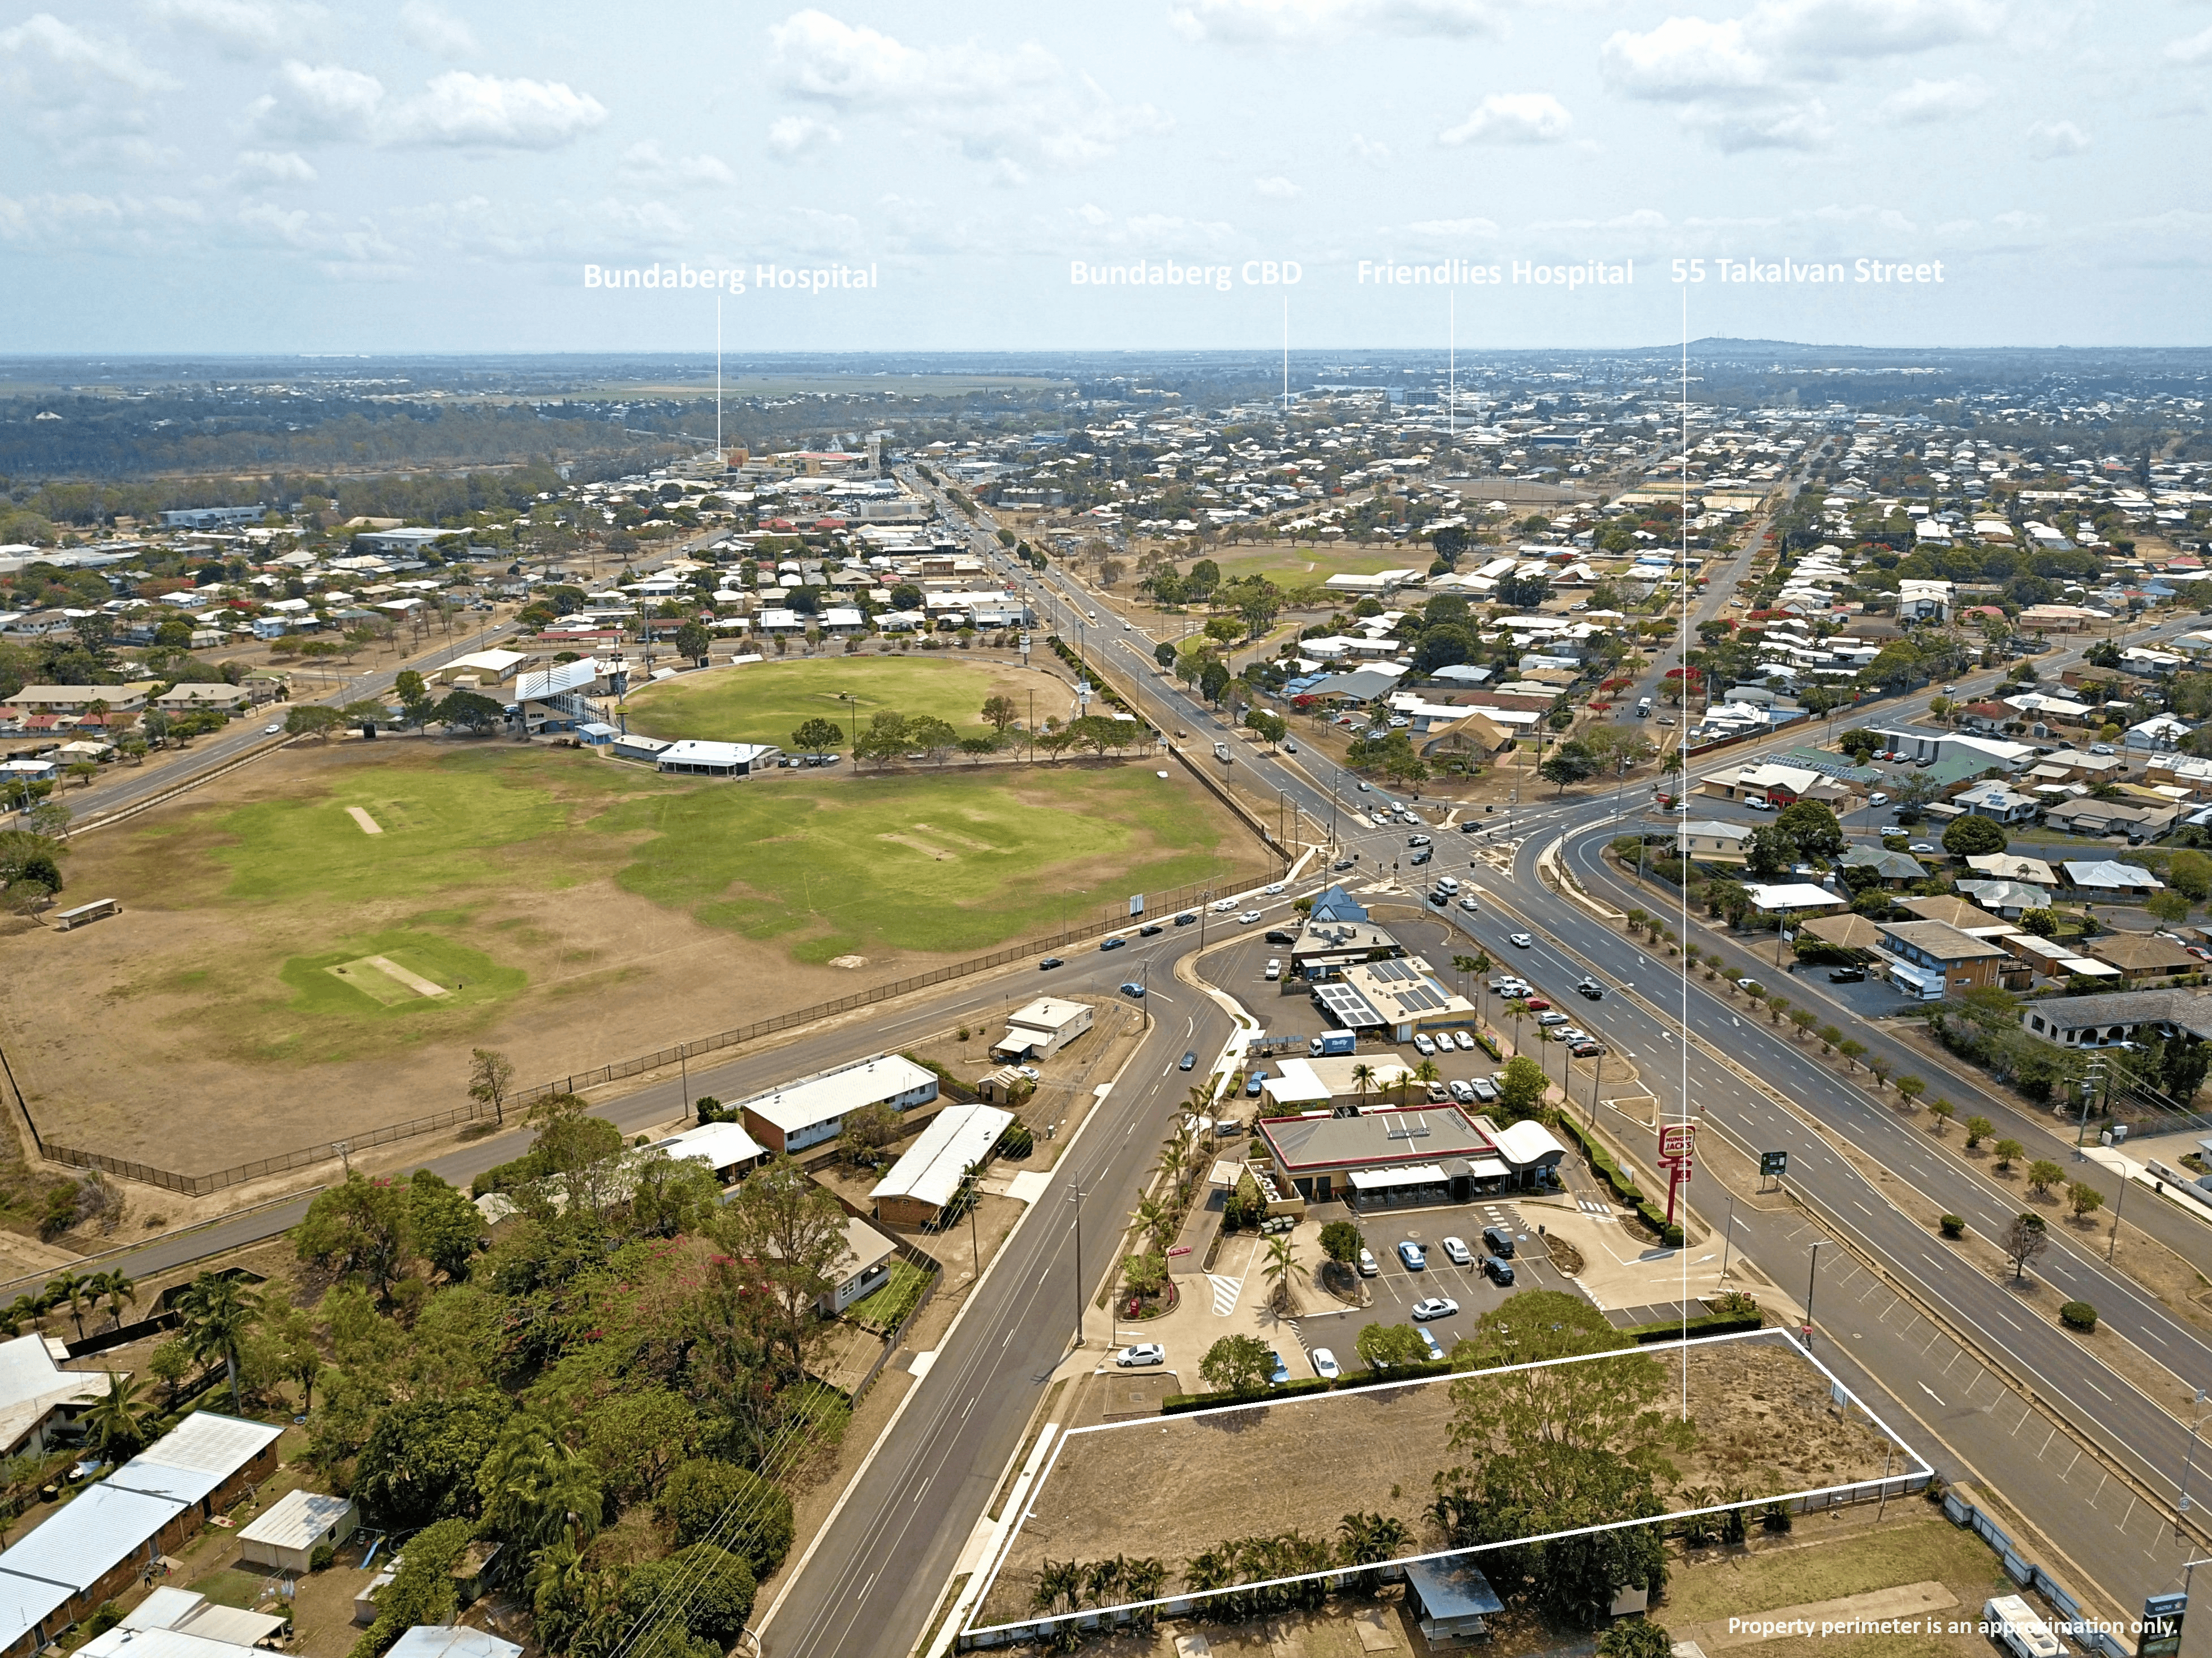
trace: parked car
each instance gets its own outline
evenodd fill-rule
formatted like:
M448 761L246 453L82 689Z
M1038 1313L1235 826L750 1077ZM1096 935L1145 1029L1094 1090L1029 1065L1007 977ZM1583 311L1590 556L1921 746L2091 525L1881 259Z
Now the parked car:
M1164 1364L1164 1350L1162 1345L1155 1343L1143 1343L1125 1347L1116 1355L1115 1364L1122 1368L1135 1368Z
M1538 1017L1537 1023L1540 1028L1548 1028L1555 1026L1566 1025L1569 1022L1566 1015L1554 1011L1541 1013Z
M1525 932L1516 932L1510 935L1508 942L1515 947L1524 949L1532 948L1534 942L1532 936Z
M1261 1094L1266 1083L1269 1078L1270 1073L1263 1069L1256 1069L1248 1073L1245 1093L1248 1097L1256 1097Z
M1340 1370L1332 1351L1327 1348L1315 1348L1310 1354L1310 1361L1316 1375L1324 1380L1334 1381L1340 1376Z
M1125 947L1128 942L1126 937L1116 935L1102 939L1099 949L1102 952Z
M1601 1044L1592 1039L1585 1037L1571 1042L1569 1051L1573 1058L1592 1058L1601 1054L1606 1051Z
M1287 1384L1291 1379L1290 1373L1279 1351L1271 1349L1269 1353L1270 1367L1269 1382L1272 1386L1282 1386Z
M1425 1325L1416 1325L1416 1330L1424 1345L1429 1361L1432 1363L1443 1362L1446 1356L1445 1351Z
M1446 1297L1431 1297L1417 1302L1411 1309L1411 1315L1417 1322L1455 1315L1459 1310L1458 1303L1455 1300Z
M1279 981L1282 975L1282 964L1279 958L1270 957L1266 965L1264 977L1269 981Z
M1425 1269L1425 1254L1419 1244L1405 1240L1396 1246L1396 1254L1409 1271L1420 1271Z
M1462 1028L1451 1033L1452 1039L1455 1047L1462 1051L1472 1051L1477 1047L1473 1035Z
M1441 1241L1441 1247L1448 1260L1455 1266L1466 1266L1473 1265L1473 1256L1465 1242L1456 1236L1448 1236Z
M1179 1063L1179 1070L1186 1072L1194 1070L1196 1061L1195 1051L1187 1051Z
M1832 969L1827 976L1831 983L1846 983L1864 981L1868 975L1863 968L1846 966Z
M1357 1258L1357 1269L1359 1275L1364 1277L1376 1276L1379 1272L1379 1264L1370 1250L1362 1247Z
M1296 944L1297 935L1291 930L1277 928L1269 930L1265 936L1265 942L1273 944L1289 945Z
M1498 1087L1486 1077L1471 1079L1469 1085L1474 1091L1478 1102L1485 1104L1495 1102L1500 1096Z
M1545 998L1532 994L1524 994L1522 998L1524 1006L1530 1011L1540 1012L1552 1009L1553 1005Z
M1417 1033L1413 1041L1413 1045L1417 1052L1425 1057L1433 1057L1437 1050L1435 1042L1425 1033Z
M1146 987L1141 983L1135 981L1125 981L1119 987L1121 993L1133 999L1143 999L1146 993Z
M1453 1079L1447 1084L1433 1084L1429 1086L1431 1102L1441 1102L1437 1091L1440 1089L1443 1090L1443 1096L1462 1104L1471 1105L1476 1102L1471 1085L1463 1079Z
M1040 971L1057 969L1064 965L1064 959L1055 957L1047 957L1041 959L1038 964Z
M1500 1286L1511 1286L1515 1282L1515 1269L1512 1264L1494 1256L1486 1256L1481 1266L1486 1276Z

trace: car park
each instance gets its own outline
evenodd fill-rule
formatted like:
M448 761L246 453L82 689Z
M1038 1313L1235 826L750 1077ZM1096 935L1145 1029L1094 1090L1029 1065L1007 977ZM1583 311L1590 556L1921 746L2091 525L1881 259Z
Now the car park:
M1115 935L1103 938L1098 948L1102 952L1126 947L1128 941L1126 937Z
M1410 1241L1404 1241L1396 1245L1396 1252L1403 1265L1410 1271L1420 1271L1425 1269L1425 1254L1420 1246Z
M1437 1050L1434 1040L1425 1033L1417 1033L1413 1041L1413 1046L1424 1058L1433 1057Z
M1121 993L1133 999L1143 999L1146 993L1146 987L1141 983L1135 981L1125 981L1119 987Z
M1064 965L1064 959L1055 957L1045 957L1039 961L1038 967L1041 971L1054 969Z
M1310 1354L1310 1361L1316 1375L1324 1380L1334 1381L1340 1376L1340 1370L1332 1351L1327 1348L1315 1348Z
M1473 1256L1465 1242L1456 1236L1448 1236L1441 1241L1441 1247L1448 1260L1455 1266L1466 1266L1473 1265Z
M1497 1256L1510 1259L1516 1254L1515 1234L1506 1227L1492 1224L1484 1226L1481 1236L1486 1250Z
M1516 932L1510 935L1508 942L1515 947L1524 949L1532 948L1534 942L1532 936L1525 932Z
M1868 976L1864 969L1856 967L1842 967L1832 970L1828 975L1829 981L1832 983L1863 982Z
M1164 1349L1161 1344L1145 1343L1126 1346L1116 1355L1115 1364L1122 1368L1135 1368L1164 1364Z
M1476 1045L1473 1034L1463 1029L1450 1033L1455 1047L1462 1051L1473 1051Z
M1196 1056L1194 1051L1187 1051L1179 1063L1178 1069L1182 1072L1189 1072L1194 1069L1196 1062Z
M1380 1272L1379 1264L1370 1250L1362 1247L1358 1253L1356 1264L1358 1275L1364 1277L1374 1277Z
M1515 1282L1516 1273L1513 1265L1495 1256L1486 1256L1481 1266L1486 1275L1499 1286L1511 1286Z

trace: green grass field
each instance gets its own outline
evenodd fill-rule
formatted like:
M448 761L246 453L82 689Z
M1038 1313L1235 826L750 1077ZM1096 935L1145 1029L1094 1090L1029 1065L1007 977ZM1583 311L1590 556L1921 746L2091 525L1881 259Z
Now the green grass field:
M757 939L784 938L797 958L814 962L877 950L972 952L1060 926L1134 890L1164 889L1204 878L1222 867L1218 821L1192 809L1188 786L1135 766L1101 769L1048 767L979 773L960 770L842 781L781 781L773 788L698 788L628 802L596 823L604 830L653 830L617 878L625 889Z
M486 744L462 748L393 747L372 761L304 774L279 798L200 810L96 843L99 884L131 908L191 914L199 943L139 962L133 989L181 999L191 1011L171 1016L238 1059L301 1062L348 1060L480 1037L515 1005L616 987L642 970L630 940L664 928L642 905L678 914L748 944L731 969L763 970L755 945L809 964L849 954L973 953L1090 918L1136 890L1157 891L1223 874L1236 859L1225 825L1180 776L1163 781L1147 767L1038 766L860 777L784 773L749 783L681 780L584 752ZM383 832L367 834L347 808L366 811ZM434 983L441 994L408 989L405 974ZM404 970L398 978L368 964L374 956Z
M1047 676L956 655L933 653L917 657L841 657L795 660L770 660L666 680L639 690L627 702L630 728L654 737L767 743L789 748L798 725L812 717L830 718L850 733L856 719L862 727L878 709L941 718L966 735L984 731L980 709L992 694L1010 695L1026 716L1030 696L1036 697L1038 718L1068 715L1069 693Z
M1413 568L1425 570L1431 559L1425 547L1405 545L1371 548L1322 545L1294 548L1255 546L1217 551L1212 555L1226 580L1260 575L1285 588L1318 586L1336 574L1371 574L1385 569Z

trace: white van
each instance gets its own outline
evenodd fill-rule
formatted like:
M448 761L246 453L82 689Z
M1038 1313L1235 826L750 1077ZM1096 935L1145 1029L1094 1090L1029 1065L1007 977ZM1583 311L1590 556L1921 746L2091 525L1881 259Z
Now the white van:
M1653 706L1651 698L1647 695L1639 699L1635 708L1635 717L1638 719L1650 718Z

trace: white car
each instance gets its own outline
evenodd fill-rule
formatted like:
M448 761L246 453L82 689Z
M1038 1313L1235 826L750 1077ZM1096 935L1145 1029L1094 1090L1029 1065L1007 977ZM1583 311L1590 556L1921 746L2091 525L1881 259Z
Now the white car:
M1433 1057L1437 1050L1437 1044L1426 1033L1419 1033L1413 1038L1413 1043L1417 1052L1425 1057Z
M1338 1363L1330 1350L1327 1348L1315 1348L1310 1354L1310 1360L1316 1375L1323 1379L1332 1381L1339 1378L1340 1372Z
M1458 906L1462 911L1470 914L1478 913L1479 907L1476 899L1471 894L1459 898Z
M277 734L282 732L284 727L283 721L276 721L265 725L263 729L263 734Z
M1263 919L1261 912L1257 910L1247 910L1237 916L1240 924L1249 925L1259 922Z
M1532 936L1525 932L1516 932L1509 935L1509 943L1516 948L1528 949L1533 948L1534 940Z
M1286 884L1279 882L1268 884L1262 890L1267 896L1279 896L1286 890Z
M1237 901L1231 898L1215 902L1211 907L1214 914L1230 914L1237 911Z
M1473 1051L1476 1044L1471 1033L1462 1029L1451 1033L1452 1040L1456 1048L1462 1051Z
M1465 1266L1474 1264L1472 1254L1464 1242L1455 1236L1447 1236L1441 1241L1441 1248L1448 1259L1454 1266Z
M1135 1368L1161 1365L1164 1363L1164 1348L1159 1344L1148 1343L1131 1345L1121 1350L1115 1357L1115 1365L1123 1368Z
M1415 1321L1422 1321L1455 1315L1459 1310L1457 1303L1449 1297L1431 1297L1417 1302L1411 1309L1411 1315Z
M1267 962L1265 970L1265 978L1269 981L1279 981L1282 972L1282 965L1279 958L1270 957Z

